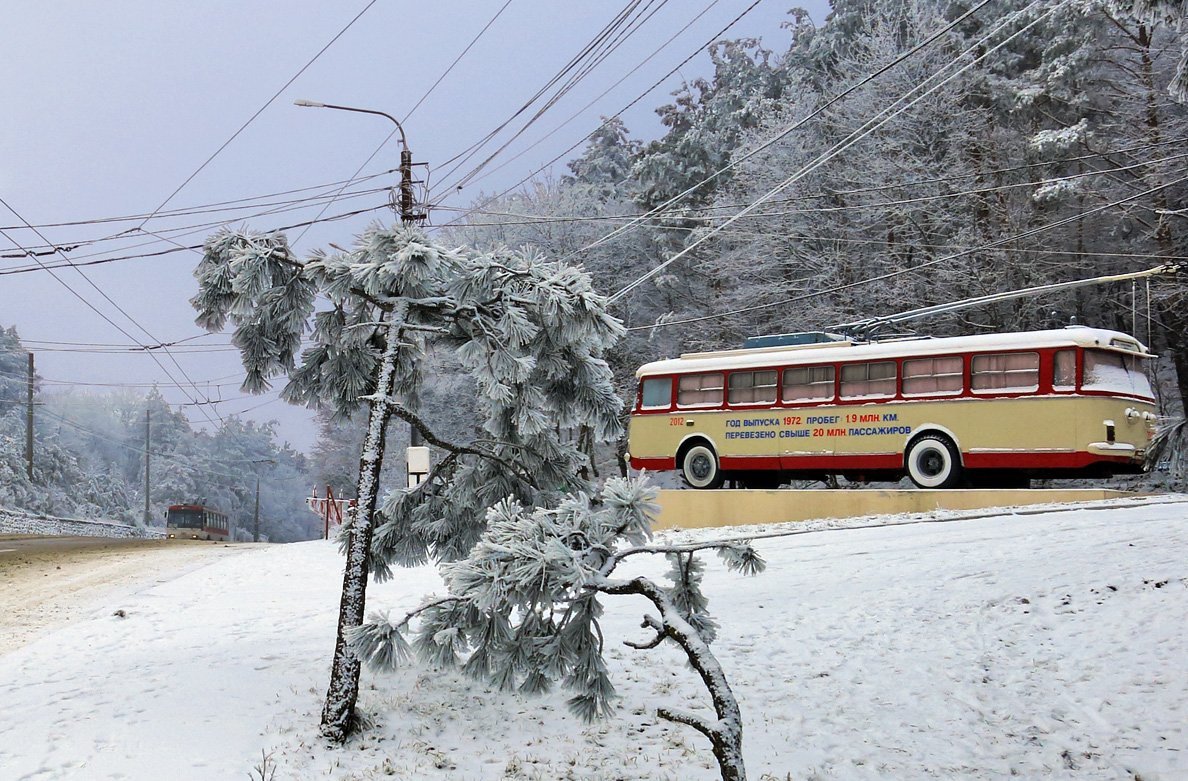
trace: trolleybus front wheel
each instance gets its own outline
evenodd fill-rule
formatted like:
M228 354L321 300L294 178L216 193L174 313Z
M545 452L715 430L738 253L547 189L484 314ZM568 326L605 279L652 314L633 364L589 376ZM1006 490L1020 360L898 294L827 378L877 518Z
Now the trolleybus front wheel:
M715 489L721 487L724 479L716 454L712 448L706 444L698 443L689 448L684 454L681 464L681 471L682 477L687 484L694 488L701 489Z
M940 434L926 434L914 440L909 447L906 456L906 466L909 477L917 487L929 489L944 489L954 487L960 483L962 470L959 451L952 441Z

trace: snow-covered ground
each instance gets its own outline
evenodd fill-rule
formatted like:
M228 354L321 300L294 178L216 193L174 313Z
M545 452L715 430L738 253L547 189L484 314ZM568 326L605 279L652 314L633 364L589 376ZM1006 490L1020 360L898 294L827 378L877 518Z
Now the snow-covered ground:
M725 573L714 559L705 587L722 628L715 648L742 704L750 779L1089 779L1174 781L1188 776L1188 503L1152 501L1141 503L1101 503L1070 511L932 522L941 516L851 521L871 527L831 530L828 522L785 527L813 531L758 541L770 568L754 579ZM499 693L452 674L416 668L388 677L366 672L360 706L373 725L345 748L328 747L317 736L317 720L328 676L342 560L330 542L248 549L171 580L94 604L84 618L0 658L0 779L243 779L270 753L277 779L713 779L717 772L702 736L654 717L655 706L704 707L706 696L674 650L632 651L619 641L645 638L637 623L645 605L631 597L610 601L604 628L621 707L616 718L590 727L565 714L562 693L533 699ZM374 609L407 610L440 584L429 567L405 571L370 593ZM739 535L731 529L696 532L697 538ZM664 563L640 565L659 575Z

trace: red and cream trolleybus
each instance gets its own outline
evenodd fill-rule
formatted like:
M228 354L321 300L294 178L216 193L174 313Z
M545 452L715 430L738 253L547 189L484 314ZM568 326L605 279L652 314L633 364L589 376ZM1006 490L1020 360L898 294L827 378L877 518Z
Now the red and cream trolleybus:
M1020 486L1032 478L1100 476L1141 471L1157 410L1144 364L1153 356L1135 338L1115 331L1073 326L1065 329L945 338L907 339L867 342L838 341L681 355L642 366L629 430L628 457L633 469L678 470L693 488L718 488L729 478L749 487L774 487L787 480L839 475L858 481L910 479L921 488L951 488L962 484Z

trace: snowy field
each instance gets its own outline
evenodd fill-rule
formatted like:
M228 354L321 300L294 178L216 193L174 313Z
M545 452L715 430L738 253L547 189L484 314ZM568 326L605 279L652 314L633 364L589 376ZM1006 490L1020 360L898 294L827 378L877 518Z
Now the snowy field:
M820 522L752 531L811 530L757 542L770 567L754 579L725 573L713 558L705 589L722 628L715 648L741 702L750 779L1083 779L1188 780L1188 496L1177 501L1099 503L1068 511L951 520L956 516L896 517L846 522L861 529ZM499 693L452 675L417 668L386 677L366 672L359 705L373 726L343 749L326 746L316 732L332 647L342 560L329 542L249 549L173 579L89 605L82 619L0 657L0 779L244 779L270 753L277 779L714 779L717 773L705 740L690 729L657 721L655 706L703 707L708 699L674 650L632 651L620 641L645 638L638 625L645 604L630 597L610 601L604 628L621 708L614 719L589 727L566 715L561 694L533 699ZM420 567L370 592L372 607L403 612L440 585L434 569ZM732 529L674 535L683 537L738 536Z

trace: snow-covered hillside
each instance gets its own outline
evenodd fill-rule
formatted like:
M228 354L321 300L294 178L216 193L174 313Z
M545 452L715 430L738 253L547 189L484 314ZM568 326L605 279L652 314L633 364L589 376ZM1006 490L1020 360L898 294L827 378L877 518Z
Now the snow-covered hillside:
M758 541L769 571L750 580L713 568L705 587L722 628L715 647L744 709L747 768L752 779L1136 779L1162 781L1188 778L1188 503L1176 502L1103 503L1067 511L958 520L902 517L846 522L870 528L831 529L828 522L753 531L816 530ZM375 723L344 749L329 748L316 735L328 671L342 562L332 543L317 542L253 549L148 589L97 603L89 617L0 658L0 777L7 779L244 779L268 752L280 779L714 779L716 767L700 734L655 719L655 706L703 707L705 694L673 650L633 651L619 641L644 638L638 625L643 602L613 599L604 626L621 707L615 719L588 727L565 714L562 693L535 699L501 694L457 676L417 668L383 678L366 672L359 706ZM419 568L371 591L372 608L406 610L440 585L432 568ZM696 534L736 536L734 529Z

